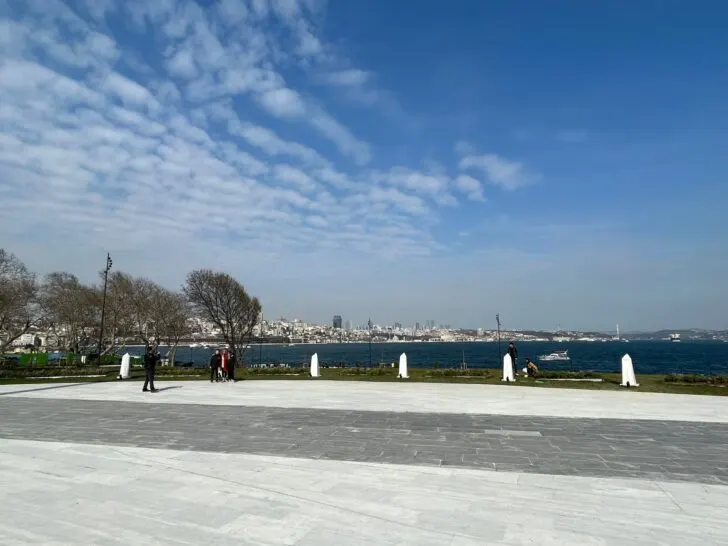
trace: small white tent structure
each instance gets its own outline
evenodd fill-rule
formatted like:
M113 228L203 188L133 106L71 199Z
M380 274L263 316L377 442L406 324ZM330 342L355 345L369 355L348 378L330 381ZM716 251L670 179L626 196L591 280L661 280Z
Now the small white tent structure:
M408 374L408 370L407 357L405 353L401 353L399 360L399 372L398 377L404 379L409 378Z
M622 358L621 362L622 374L622 379L621 386L632 387L638 387L639 385L637 382L635 374L632 360L629 354L625 354Z
M312 377L319 377L320 375L318 356L317 353L314 353L311 358L310 371Z
M503 358L503 376L502 381L511 382L515 381L514 373L513 364L510 354L506 354Z

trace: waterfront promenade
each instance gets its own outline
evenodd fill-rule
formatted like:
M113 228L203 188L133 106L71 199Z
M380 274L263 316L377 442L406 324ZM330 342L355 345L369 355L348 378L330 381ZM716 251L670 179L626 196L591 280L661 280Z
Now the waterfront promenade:
M139 382L0 386L0 534L3 544L413 544L482 545L561 544L725 544L728 540L724 517L728 504L728 398L477 385L291 381L278 380L215 384L204 382L159 383L161 393L141 393Z

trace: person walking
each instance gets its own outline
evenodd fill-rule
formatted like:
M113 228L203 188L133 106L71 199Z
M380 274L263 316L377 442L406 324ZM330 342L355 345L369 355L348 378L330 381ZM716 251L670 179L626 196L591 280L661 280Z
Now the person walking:
M143 362L146 374L145 380L143 388L143 392L158 392L154 385L155 370L158 359L158 355L150 345L145 354Z
M517 366L517 361L518 351L516 347L514 342L510 342L508 348L508 353L511 357L514 375L514 379L516 377L518 369Z
M211 382L219 381L219 371L221 364L221 357L219 349L211 356L210 363L211 374L210 379Z
M235 383L236 381L235 376L235 372L236 358L234 348L229 357L228 366L229 380Z

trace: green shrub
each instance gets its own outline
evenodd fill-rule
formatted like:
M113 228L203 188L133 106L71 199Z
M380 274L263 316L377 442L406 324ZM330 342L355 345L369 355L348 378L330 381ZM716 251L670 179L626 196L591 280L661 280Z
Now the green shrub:
M339 374L343 376L361 376L367 374L367 368L357 367L359 368L344 368L339 370Z
M26 367L22 366L6 367L5 366L0 369L0 379L12 379L31 378L61 376L70 375L77 376L106 375L113 372L94 366L75 367L61 366Z
M538 377L545 379L598 379L602 377L601 374L589 371L577 372L555 371L539 371Z
M395 377L397 374L397 368L387 368L380 366L381 367L367 369L366 375L370 377L381 377L390 376Z
M498 372L494 370L490 369L477 368L465 370L457 368L453 368L449 369L441 369L427 370L425 376L429 378L460 377L485 378L498 376Z
M708 376L696 374L689 375L679 374L671 374L664 377L664 382L669 383L695 384L714 385L728 385L728 376Z
M300 375L309 373L309 369L305 367L272 367L268 368L245 368L240 372L250 375ZM240 370L236 367L236 371Z

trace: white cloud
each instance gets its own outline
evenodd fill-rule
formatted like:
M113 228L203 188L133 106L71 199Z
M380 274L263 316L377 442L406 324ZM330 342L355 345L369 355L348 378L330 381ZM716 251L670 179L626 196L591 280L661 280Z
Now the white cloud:
M459 164L461 169L478 169L484 171L487 181L506 190L511 191L534 184L539 179L538 175L529 172L522 163L508 160L495 154L485 154L483 155L468 155L462 158Z
M196 77L198 73L193 54L189 49L184 48L181 49L169 60L167 64L169 72L173 75L187 79L191 79Z
M154 99L147 88L128 78L115 72L110 72L104 79L101 85L101 89L107 93L118 97L125 105L140 106L151 106L156 104L156 99Z
M371 174L372 181L402 188L426 197L440 205L449 206L454 206L458 204L457 199L450 193L451 179L439 165L431 162L431 164L427 172L415 170L404 167L394 167L387 171L376 171Z
M338 149L344 154L353 157L358 165L366 165L371 159L371 152L368 144L356 138L346 127L324 112L319 110L311 116L310 120L313 126L317 128L319 132L335 143Z
M370 74L365 71L357 69L349 69L335 72L325 75L323 79L330 84L342 86L361 86L368 82L370 78Z
M315 189L316 185L312 178L301 170L286 164L276 165L273 174L274 178L283 182L286 183L292 184L302 191L307 192L313 191Z
M329 49L302 20L318 5L303 3L289 15L299 21L290 27L294 39L289 43L262 29L256 7L244 12L236 1L206 10L187 0L89 5L89 10L78 8L87 21L57 3L33 0L35 13L19 11L16 19L0 19L0 198L3 203L0 230L16 248L30 249L51 268L87 268L89 280L96 280L90 254L110 252L123 257L119 267L177 284L179 273L196 266L208 266L212 256L246 256L230 263L234 273L254 272L264 260L293 260L299 251L341 262L424 255L443 250L430 231L440 206L453 203L451 182L443 172L393 171L391 181L375 180L359 166L371 161L371 148L320 101L287 85L273 52L288 47L292 59L305 54L322 63ZM118 35L97 33L112 11L119 26L154 33L161 47L149 50ZM75 38L64 40L70 28ZM227 9L228 21L218 18ZM228 23L237 21L234 33Z
M219 0L216 6L221 21L228 26L234 27L247 19L250 15L249 11L245 4L237 0Z
M459 175L455 180L455 184L459 190L466 194L469 199L475 201L484 201L483 190L481 183L476 179L467 175Z
M462 140L455 143L455 152L461 156L475 155L476 151L473 145L466 141Z
M297 118L303 116L306 112L305 104L298 93L288 88L282 87L261 93L257 98L262 107L274 116L288 118Z
M225 119L229 119L228 128L231 133L242 137L251 145L271 156L277 156L282 155L297 158L308 164L325 164L329 163L320 154L313 149L295 142L282 140L273 130L251 123L241 123L234 111L228 111ZM219 110L219 114L224 113Z
M329 226L330 224L321 216L311 216L307 218L307 222L311 225L317 227L325 228Z
M117 6L115 0L83 0L82 3L84 7L92 18L97 21L103 21L107 14L114 12Z
M416 196L406 194L394 188L378 188L376 187L371 189L369 196L376 203L390 204L408 213L419 215L428 213L428 209L422 199Z

